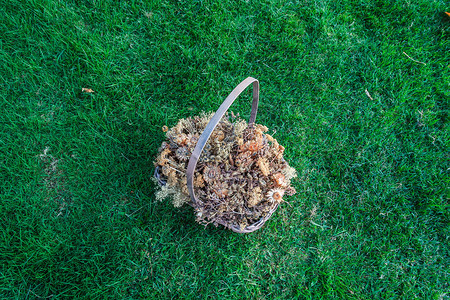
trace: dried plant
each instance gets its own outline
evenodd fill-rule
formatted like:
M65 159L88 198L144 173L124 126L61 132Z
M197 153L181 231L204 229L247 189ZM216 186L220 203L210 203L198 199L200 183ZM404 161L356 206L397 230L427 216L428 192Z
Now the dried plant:
M283 201L284 195L293 195L296 191L291 185L291 179L296 178L296 171L283 158L284 147L278 144L277 140L267 134L268 128L259 124L248 126L245 121L232 113L226 115L218 124L204 148L199 160L194 178L194 186L199 200L194 206L196 211L197 221L203 224L212 224L224 223L237 225L243 228L256 222L268 214L270 210ZM156 195L157 200L171 198L174 206L178 207L186 203L194 204L190 200L186 183L186 171L189 158L202 132L212 117L214 113L203 113L199 116L182 119L172 128L163 125L163 130L166 134L166 140L162 144L155 162L155 166L159 167L161 179L166 183L160 187Z

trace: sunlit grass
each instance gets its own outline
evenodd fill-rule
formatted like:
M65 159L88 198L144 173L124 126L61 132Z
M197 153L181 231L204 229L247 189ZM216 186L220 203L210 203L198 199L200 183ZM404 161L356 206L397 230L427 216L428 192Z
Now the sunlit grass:
M444 1L354 1L193 1L121 1L0 1L0 200L0 294L5 298L122 298L349 299L445 299L449 289L448 106L450 77L449 58L449 22ZM174 209L169 203L156 202L151 178L157 149L164 137L162 125L175 126L177 119L216 109L234 86L249 75L261 80L261 101L257 121L268 126L286 150L286 159L298 170L297 194L281 207L260 231L242 236L227 230L196 224L191 208ZM251 97L248 91L233 106L233 111L248 117ZM82 92L82 88L93 89L93 93Z

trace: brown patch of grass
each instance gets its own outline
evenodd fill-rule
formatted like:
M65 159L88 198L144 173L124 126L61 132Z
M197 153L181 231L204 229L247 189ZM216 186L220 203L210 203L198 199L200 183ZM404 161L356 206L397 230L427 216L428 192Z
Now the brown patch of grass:
M65 214L69 214L68 206L71 200L66 188L65 179L64 173L59 166L61 159L59 159L50 154L49 153L51 148L47 147L43 150L43 153L39 155L39 158L43 164L45 176L43 180L44 187L47 192L47 201L53 199L57 206L55 213L56 217L59 217Z

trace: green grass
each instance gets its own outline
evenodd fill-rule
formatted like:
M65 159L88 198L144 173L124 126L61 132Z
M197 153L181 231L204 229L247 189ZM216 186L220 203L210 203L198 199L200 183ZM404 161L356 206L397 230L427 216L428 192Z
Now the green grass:
M449 209L449 143L450 53L448 8L443 0L201 1L110 1L2 0L0 6L0 298L19 299L47 298L126 299L146 298L227 299L445 299L450 296ZM173 126L178 119L216 109L232 88L249 75L261 81L261 101L257 122L267 125L286 148L286 159L298 170L297 194L281 207L260 231L243 236L223 229L198 225L190 208L175 209L168 203L156 202L151 177L157 148L164 138L161 126ZM250 109L250 91L233 104L233 111L248 117ZM82 93L81 88L92 88L95 93Z

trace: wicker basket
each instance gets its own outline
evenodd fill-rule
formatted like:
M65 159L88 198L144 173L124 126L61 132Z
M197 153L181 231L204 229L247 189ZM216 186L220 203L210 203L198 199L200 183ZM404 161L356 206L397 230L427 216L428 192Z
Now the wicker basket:
M190 205L195 208L198 201L195 195L193 184L194 173L196 168L199 157L210 136L219 122L231 105L244 90L251 84L253 84L253 97L251 113L249 121L250 126L254 123L256 118L259 100L259 81L253 77L248 77L237 86L228 96L221 105L205 128L198 141L190 157L186 173L187 179L187 185L191 200ZM235 224L229 224L220 220L216 222L238 233L249 233L261 228L276 210L279 205L275 203L266 216L265 216L256 222L241 229L241 227ZM160 185L166 185L165 181L161 179L160 168L156 167L154 175Z

